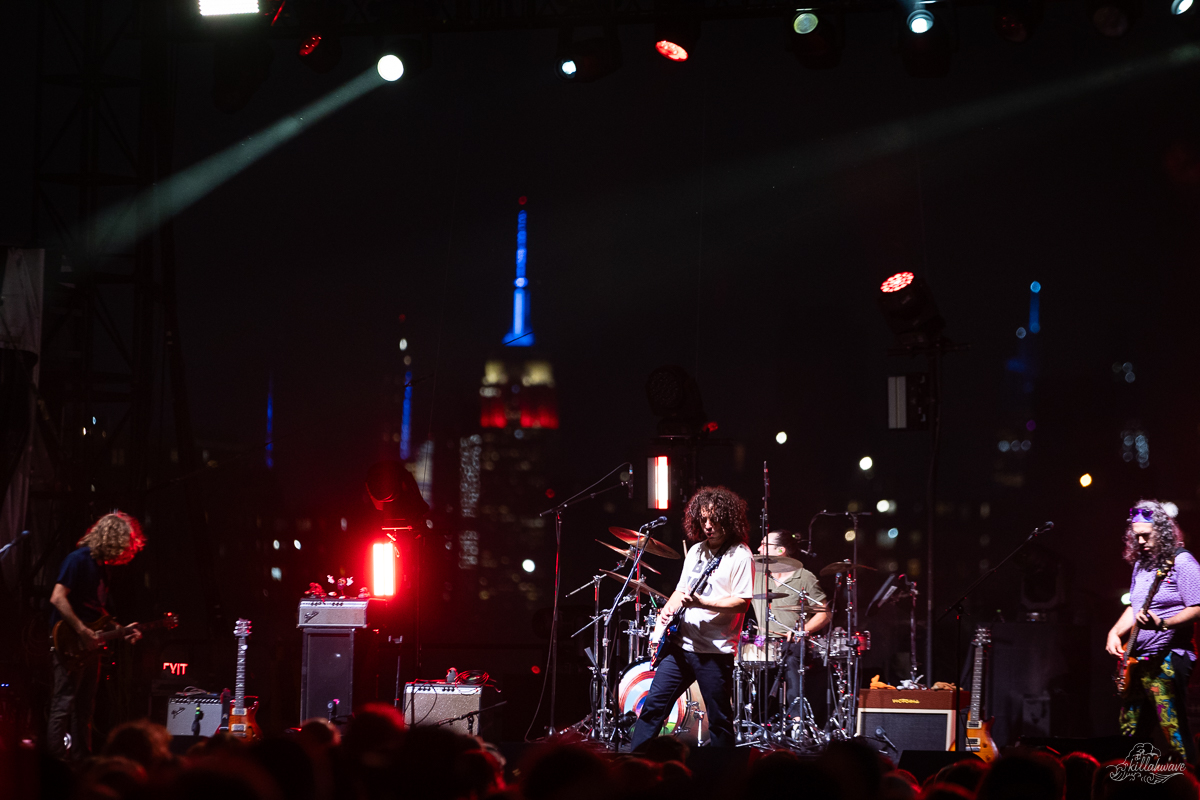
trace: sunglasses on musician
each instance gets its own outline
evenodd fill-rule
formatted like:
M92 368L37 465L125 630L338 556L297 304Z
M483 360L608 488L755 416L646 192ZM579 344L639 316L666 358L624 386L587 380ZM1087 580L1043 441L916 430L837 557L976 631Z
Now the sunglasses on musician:
M1129 511L1129 522L1133 523L1142 522L1148 523L1153 521L1153 509L1147 508L1131 508Z

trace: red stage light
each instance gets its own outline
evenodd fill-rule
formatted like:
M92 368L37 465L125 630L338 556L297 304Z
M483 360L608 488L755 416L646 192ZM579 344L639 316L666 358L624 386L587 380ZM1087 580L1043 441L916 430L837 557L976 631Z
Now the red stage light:
M393 544L389 541L374 543L372 547L372 595L378 597L387 597L394 596L396 592L396 558Z
M665 510L669 508L670 483L669 468L669 460L667 456L658 456L648 458L648 477L649 481L648 494L649 507L658 510Z
M299 55L303 56L307 56L314 52L320 43L322 38L320 35L312 35L305 39L301 44L299 51Z
M678 62L686 61L688 58L687 50L675 43L668 40L661 40L656 43L655 47L658 53L670 60Z
M552 489L547 489L545 492L546 497L552 499L555 495L555 491Z
M518 201L520 205L525 205L527 201L527 197L525 196L520 196Z
M536 675L541 673L541 669L538 665L533 665L531 668L531 672Z
M890 277L881 284L881 292L888 293L896 292L911 284L914 279L914 274L911 272L900 272Z

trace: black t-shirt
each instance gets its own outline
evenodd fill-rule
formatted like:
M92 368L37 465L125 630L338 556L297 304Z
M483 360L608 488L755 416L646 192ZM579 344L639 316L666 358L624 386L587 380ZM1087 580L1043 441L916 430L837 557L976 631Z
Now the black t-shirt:
M92 558L90 546L82 546L73 551L62 563L56 582L65 586L69 591L68 598L75 614L85 623L91 623L107 612L108 598L107 578L108 569ZM57 609L53 609L50 618L51 628L62 618Z

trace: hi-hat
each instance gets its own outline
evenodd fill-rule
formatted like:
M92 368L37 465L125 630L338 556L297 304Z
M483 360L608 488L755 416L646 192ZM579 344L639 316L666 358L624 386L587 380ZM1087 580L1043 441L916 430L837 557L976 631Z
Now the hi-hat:
M597 539L596 540L598 543L622 555L631 560L636 559L638 553L634 548L622 549ZM662 573L644 562L640 562L640 567L656 574Z
M766 571L773 573L779 573L795 571L802 567L801 562L795 559L783 556L777 556L758 554L752 556L755 563L766 566Z
M668 599L666 595L654 589L644 582L633 579L628 580L628 587L664 601ZM625 582L627 576L609 570L601 569L600 571L610 577L623 583Z
M874 567L861 564L854 564L849 561L838 561L825 566L819 573L821 577L825 577L840 573L847 573L853 569L863 569L871 571L877 571Z
M765 593L760 593L752 595L752 600L773 600L792 596L787 593L780 592L769 591Z
M609 527L609 532L625 543L644 549L647 553L673 559L681 558L680 554L672 548L646 535L628 529L617 527Z

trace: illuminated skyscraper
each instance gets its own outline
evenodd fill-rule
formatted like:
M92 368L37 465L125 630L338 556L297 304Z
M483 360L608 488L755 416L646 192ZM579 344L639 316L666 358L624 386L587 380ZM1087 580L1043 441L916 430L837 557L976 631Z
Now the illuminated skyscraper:
M552 601L554 540L552 526L538 514L554 502L550 480L557 451L558 412L553 367L547 355L533 346L526 259L528 211L523 207L518 211L517 276L514 286L512 329L502 341L504 346L485 361L479 392L479 433L460 438L460 503L459 568L475 572L474 592L478 601L514 620L519 628L505 635L527 634L529 613Z

